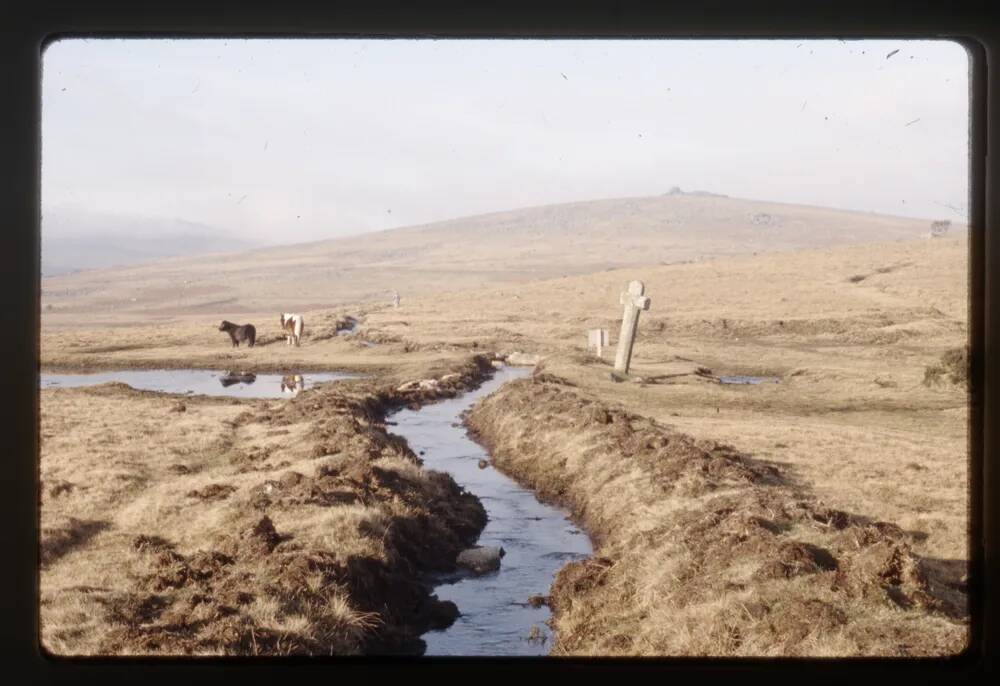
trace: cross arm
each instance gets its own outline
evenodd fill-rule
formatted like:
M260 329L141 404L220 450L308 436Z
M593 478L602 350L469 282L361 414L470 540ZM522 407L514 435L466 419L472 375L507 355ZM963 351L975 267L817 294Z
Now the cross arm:
M620 304L625 305L631 305L642 310L648 310L652 301L648 296L634 295L630 293L622 293L620 297Z

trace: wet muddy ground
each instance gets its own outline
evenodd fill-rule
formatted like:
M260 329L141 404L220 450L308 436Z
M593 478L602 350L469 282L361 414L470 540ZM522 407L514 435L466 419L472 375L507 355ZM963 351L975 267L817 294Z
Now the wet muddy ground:
M407 440L411 449L423 459L425 468L448 472L457 483L480 499L490 518L476 545L502 547L505 553L499 570L479 576L459 573L430 579L438 598L455 602L461 614L449 628L423 634L427 655L546 655L553 644L550 629L545 623L551 614L546 606L532 607L531 596L547 596L555 574L566 563L589 556L593 550L588 537L570 522L565 511L539 503L534 494L493 468L486 450L471 439L461 421L462 412L509 380L526 376L531 370L508 368L499 371L479 388L450 400L425 406L419 410L403 410L391 416L391 431Z

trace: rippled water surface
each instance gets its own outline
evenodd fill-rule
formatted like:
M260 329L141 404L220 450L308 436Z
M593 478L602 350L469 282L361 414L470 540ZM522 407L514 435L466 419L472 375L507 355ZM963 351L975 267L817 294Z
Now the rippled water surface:
M546 655L551 647L551 631L544 622L550 617L548 607L531 608L527 600L534 595L547 595L556 572L566 563L592 554L589 538L572 524L563 510L539 503L532 491L523 488L490 466L480 470L479 461L490 457L483 448L468 437L459 414L506 381L529 374L529 368L504 368L480 388L453 399L428 405L419 410L402 410L391 417L390 431L407 439L411 448L421 456L427 468L450 473L455 481L480 498L490 519L477 544L485 546L503 546L505 553L499 570L482 576L461 575L434 578L437 597L455 602L462 614L449 629L425 633L426 655ZM534 628L536 638L530 640Z

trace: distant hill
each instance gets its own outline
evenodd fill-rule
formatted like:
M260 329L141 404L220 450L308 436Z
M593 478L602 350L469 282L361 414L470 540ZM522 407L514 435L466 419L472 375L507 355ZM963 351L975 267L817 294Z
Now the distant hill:
M41 257L43 278L85 270L130 265L164 258L248 249L260 244L235 237L215 227L179 219L163 220L140 217L131 217L60 212L44 215L41 233Z
M407 295L475 288L632 266L665 264L736 255L910 239L928 234L931 221L852 211L731 198L702 192L688 194L675 189L661 196L598 200L511 210L324 241L249 250L209 256L175 258L137 266L43 279L43 314L50 323L71 323L78 314L97 315L127 320L201 314L222 318L239 313L310 309L366 300L388 300L390 291L399 291L405 305Z

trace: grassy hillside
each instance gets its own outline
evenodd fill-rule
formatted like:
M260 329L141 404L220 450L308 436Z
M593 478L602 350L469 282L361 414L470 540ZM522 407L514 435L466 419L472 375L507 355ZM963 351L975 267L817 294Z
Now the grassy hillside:
M747 254L916 238L930 229L927 221L847 211L691 194L674 194L655 197L602 200L520 209L327 241L205 256L169 259L141 266L98 270L43 279L43 326L101 323L130 324L192 316L234 320L252 314L329 307L357 301L387 301L391 290L399 291L404 300L425 293L467 290L637 265L667 264Z

